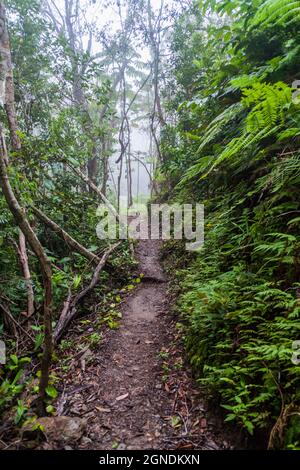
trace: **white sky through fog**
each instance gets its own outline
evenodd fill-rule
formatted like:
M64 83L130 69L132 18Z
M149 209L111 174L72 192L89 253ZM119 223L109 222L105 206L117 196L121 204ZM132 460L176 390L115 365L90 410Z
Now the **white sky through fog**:
M143 165L133 159L131 165L132 173L132 192L134 198L142 198L150 195L150 181L149 176ZM120 27L119 16L116 4L113 6L111 5L103 10L97 1L98 4L93 6L91 13L91 18L96 19L96 23L98 28L102 27L109 23L111 31L116 32ZM131 130L131 145L132 153L139 152L147 158L149 154L150 137L148 132L140 128L132 127ZM119 154L119 146L117 143L115 153L111 157L109 162L115 183L116 185L119 171L115 161ZM126 165L123 164L123 173L121 183L121 195L126 201L127 197L127 180L125 174ZM146 61L149 56L149 52L146 47L139 50L142 60ZM151 0L152 4L155 9L160 8L162 0ZM110 188L114 190L114 185L112 180L110 177ZM145 121L139 126L141 127L145 127ZM126 13L126 12L124 7L124 18ZM150 171L150 165L147 165L149 169ZM97 47L96 43L93 47Z
M85 9L84 13L88 23L94 23L97 29L108 27L111 34L117 31L120 27L118 8L116 4L112 5L104 6L105 3L110 3L103 0L95 0L95 4L84 0L81 0L81 4ZM147 196L150 192L150 184L149 175L142 165L135 161L132 161L132 181L133 195L135 198L138 194ZM150 136L149 132L142 129L147 122L144 120L139 127L132 127L131 132L131 145L132 153L138 152L142 152L147 159L149 154ZM110 159L110 165L115 183L117 183L118 170L116 166L115 161L118 156L120 151L118 142L115 143L115 153ZM151 0L152 5L156 11L161 7L161 1L166 5L173 4L179 6L180 1L168 0ZM121 185L121 196L127 197L127 181L125 175L125 161L123 167L124 167ZM146 61L149 57L149 52L146 46L140 48L138 52L141 54L141 60ZM64 12L64 0L54 0L58 8ZM101 46L94 40L92 54L99 52ZM126 0L122 6L123 18L126 14ZM109 184L112 190L114 185L111 177ZM115 139L118 140L118 135Z

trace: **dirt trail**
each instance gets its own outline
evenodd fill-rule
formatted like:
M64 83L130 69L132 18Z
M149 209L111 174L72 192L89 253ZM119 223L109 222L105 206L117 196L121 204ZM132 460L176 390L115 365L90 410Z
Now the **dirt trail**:
M73 448L86 449L195 449L215 449L228 448L229 444L224 439L224 433L217 420L208 419L205 405L194 382L189 367L185 364L180 343L181 333L175 329L176 319L170 315L167 288L168 284L159 260L160 241L140 241L135 253L139 261L138 273L143 273L143 280L122 303L122 317L119 328L108 332L93 353L92 361L83 366L82 354L79 368L75 353L73 372L65 377L64 385L67 395L61 394L58 405L59 414L84 418L87 422L86 434ZM48 442L46 449L53 444Z
M96 449L108 449L112 447L131 449L160 448L165 433L167 433L167 425L163 415L169 416L170 406L167 395L161 386L161 367L159 357L159 353L164 342L165 329L164 318L166 311L166 294L165 277L159 263L159 242L140 242L137 252L140 261L139 272L144 274L143 282L126 300L122 308L123 318L121 326L115 333L113 340L107 355L102 363L102 369L101 382L98 395L99 399L95 407L106 411L100 412L99 416L90 427L90 433L94 438L98 434L98 440L94 443Z

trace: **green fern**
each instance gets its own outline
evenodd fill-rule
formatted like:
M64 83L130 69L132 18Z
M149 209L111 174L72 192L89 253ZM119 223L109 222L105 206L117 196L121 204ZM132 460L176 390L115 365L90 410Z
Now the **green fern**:
M260 6L252 22L252 26L256 26L259 24L263 26L267 26L286 23L300 20L300 0L267 0Z
M257 132L254 131L243 134L239 137L231 140L227 146L221 154L217 157L215 161L208 171L201 178L206 178L215 168L226 160L232 159L236 156L245 151L249 148L260 142L261 140L266 138L276 133L281 127L277 126L273 128L267 127L263 128Z
M245 107L250 107L256 105L251 110L246 119L246 132L255 133L262 129L269 129L279 123L284 124L284 108L291 104L291 88L283 82L278 82L273 85L264 83L256 83L250 88L243 89L243 97L242 101Z
M212 121L209 126L202 140L198 149L197 153L201 152L205 146L212 142L222 131L225 125L232 121L233 119L237 118L243 109L242 103L236 103L227 108Z
M241 103L229 107L213 121L208 128L197 151L201 151L207 144L212 142L217 137L225 123L230 121L240 113L243 108L251 108L245 120L241 135L231 140L220 154L216 158L212 165L207 169L211 161L211 157L202 158L198 163L189 169L181 183L185 183L195 178L203 170L202 178L206 178L216 167L226 160L231 159L255 145L264 139L279 132L285 121L286 108L291 104L291 88L283 82L278 82L274 84L260 83L254 83L252 87L246 88L242 90L243 96Z

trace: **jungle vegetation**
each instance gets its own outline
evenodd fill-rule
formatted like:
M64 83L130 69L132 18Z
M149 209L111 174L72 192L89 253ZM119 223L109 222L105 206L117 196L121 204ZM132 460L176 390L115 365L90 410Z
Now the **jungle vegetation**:
M200 251L188 256L175 241L165 243L164 252L172 263L170 276L176 287L176 315L188 357L199 385L207 397L219 406L224 421L270 448L300 449L300 373L295 342L300 339L300 226L300 2L289 0L206 0L162 3L155 9L150 0L107 1L87 0L0 0L0 134L0 335L6 345L8 361L0 371L0 413L13 405L17 424L26 418L26 408L20 399L21 392L37 377L40 383L32 385L39 415L54 412L50 401L58 395L50 369L62 337L80 308L80 300L101 280L97 293L100 303L111 292L128 284L134 263L129 242L110 244L96 238L97 206L103 200L116 212L120 204L122 175L126 173L128 204L133 204L132 165L137 161L149 172L151 200L172 203L200 203L205 205L205 245ZM138 122L142 122L149 136L149 151L143 156L132 152L133 131ZM118 27L112 27L109 20L100 27L88 9L113 7ZM117 173L112 171L112 162L117 165Z
M298 448L300 443L299 390L299 367L293 361L293 342L299 339L299 246L300 201L299 104L297 87L299 83L299 4L295 2L269 0L263 1L204 1L183 14L176 24L172 40L172 67L168 85L172 90L172 100L167 100L166 107L175 120L163 129L161 145L164 158L160 170L160 176L165 182L165 198L169 200L199 202L205 205L205 242L203 250L182 268L179 263L177 273L180 292L178 309L184 319L186 348L191 362L198 375L199 384L218 401L225 413L225 421L244 427L250 435L262 433L269 448Z

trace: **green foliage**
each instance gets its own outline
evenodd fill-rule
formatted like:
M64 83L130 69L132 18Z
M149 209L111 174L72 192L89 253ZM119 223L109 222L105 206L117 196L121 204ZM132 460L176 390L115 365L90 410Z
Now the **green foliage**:
M1 107L1 116L10 162L8 169L10 182L20 204L26 211L28 219L52 265L53 329L59 317L69 292L75 295L91 280L93 267L85 258L71 249L65 241L39 221L31 209L32 204L41 209L76 240L95 254L101 256L107 246L107 242L99 240L96 233L97 219L96 210L100 200L73 170L70 166L87 171L93 157L98 161L93 179L111 199L108 183L109 169L105 164L112 153L119 122L116 114L117 90L113 88L115 79L111 66L125 51L116 44L116 38L98 34L96 24L90 27L91 32L90 45L97 36L99 50L105 41L103 52L92 57L92 50L82 51L79 36L72 48L63 27L59 34L49 14L45 14L46 2L39 0L9 0L5 1L14 73L14 86L17 133L21 142L21 150L14 153L9 137L9 125L5 111ZM23 359L18 359L19 351L32 353L35 358L40 358L44 341L43 314L44 293L41 268L31 246L27 245L28 261L34 297L34 313L28 317L28 285L25 281L19 248L19 230L2 194L0 194L0 335L6 344L8 353L11 357L8 364L1 370L0 385L0 412L10 403L15 404L15 400L23 390ZM128 282L133 262L128 243L124 242L113 258L101 273L99 287L94 292L99 304L109 290L120 288ZM17 406L17 422L22 421L27 411L20 400ZM76 32L84 35L87 20L80 15L83 23L78 29L77 19L72 18ZM57 393L52 384L48 386L47 393L49 398L54 399ZM96 333L89 337L92 346L99 342L100 334ZM115 320L110 319L112 328L118 324ZM76 94L77 85L81 94L80 100ZM8 315L2 315L2 308L7 310ZM81 305L82 313L86 313L85 305ZM133 58L133 48L128 55ZM60 16L51 2L56 15ZM39 392L36 385L34 393Z
M291 103L291 88L282 82L278 82L273 85L262 83L256 83L251 88L243 89L243 97L242 102L246 108L253 106L246 119L246 131L250 133L255 133L262 129L266 129L274 127L278 123L285 124L285 111Z
M23 404L22 400L18 400L17 403L17 405L15 417L15 423L18 424L24 419L26 414L28 410L28 407Z
M300 21L300 2L292 0L267 0L260 6L252 22L253 26L260 25L264 27L269 26L274 24L284 24L296 21Z
M91 347L95 347L99 346L100 342L101 342L102 338L100 334L96 332L94 332L89 336L88 340L91 346Z
M205 27L188 21L189 13L184 14L179 24L189 24L191 34L184 36L180 27L174 32L173 45L174 62L171 81L176 77L175 93L167 105L173 112L176 124L163 135L164 162L160 170L165 178L169 177L174 188L171 201L204 203L206 208L205 245L196 256L184 261L185 254L176 252L174 256L180 293L178 304L188 355L197 375L200 386L223 408L226 422L237 423L252 435L259 429L265 432L265 446L275 447L298 448L300 435L298 416L300 407L300 368L292 362L292 343L300 338L299 316L300 312L299 293L300 156L299 147L300 123L299 105L292 100L292 83L298 76L299 35L296 26L299 16L299 2L270 0L266 2L201 2L201 10L214 12ZM186 61L191 59L195 67L186 67ZM190 37L197 34L198 48Z
M53 399L55 399L57 397L58 393L54 386L53 385L49 385L46 389L46 392L49 397Z
M180 306L184 311L190 326L186 342L192 364L201 372L199 382L213 390L218 390L222 407L231 412L226 416L226 421L235 419L252 432L255 427L267 427L270 420L276 419L276 413L281 407L280 391L284 394L286 401L297 402L300 398L296 386L300 371L291 363L293 338L298 338L300 333L299 317L300 305L293 295L256 276L245 270L244 266L237 266L232 270L211 279L205 268L200 269L200 274L190 274L184 284L187 293L183 295ZM199 260L196 266L199 270ZM202 285L205 277L206 284Z
M24 377L24 365L30 362L32 360L28 357L18 357L14 354L12 354L9 359L3 370L1 370L1 376L5 375L2 379L0 386L0 410L4 409L8 405L22 392L26 384Z

